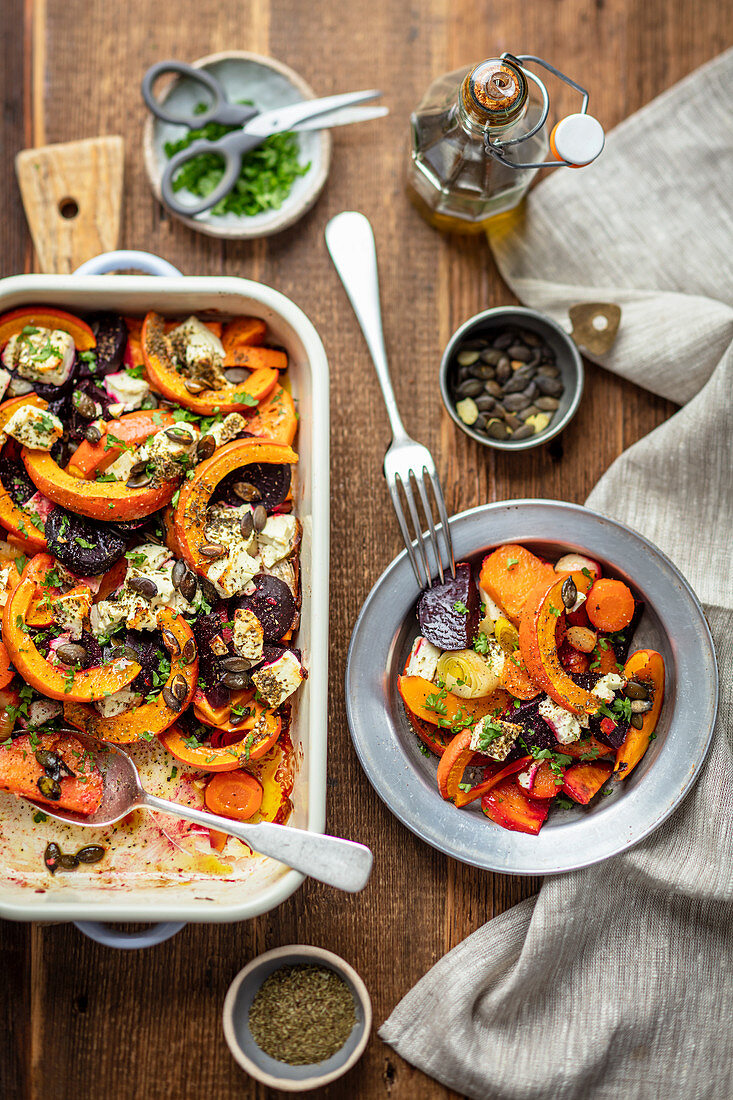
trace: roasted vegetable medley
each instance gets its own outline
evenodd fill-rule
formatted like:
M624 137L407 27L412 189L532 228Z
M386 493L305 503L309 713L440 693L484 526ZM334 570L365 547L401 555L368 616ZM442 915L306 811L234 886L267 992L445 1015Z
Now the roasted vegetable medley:
M479 801L484 814L503 828L537 835L553 805L588 804L597 794L610 793L612 781L625 779L642 758L655 732L664 697L664 663L660 654L651 650L628 651L643 607L626 583L602 575L601 564L580 554L566 554L553 565L519 544L506 544L485 556L477 579L470 563L459 563L455 577L424 592L418 604L419 629L398 687L422 750L439 756L437 779L441 796L461 808Z
M175 760L202 776L201 799L210 810L235 819L287 819L290 805L282 768L270 766L292 751L288 735L291 701L307 674L293 641L300 607L299 554L301 526L292 509L297 413L283 376L289 364L284 350L268 346L265 322L243 316L226 322L191 316L170 321L151 311L142 319L103 314L82 318L40 305L0 316L0 523L5 537L0 541L0 787L63 808L92 813L102 797L101 775L90 766L74 729L117 744L159 740ZM264 782L280 782L280 799L268 798ZM217 834L211 842L220 849L227 839Z

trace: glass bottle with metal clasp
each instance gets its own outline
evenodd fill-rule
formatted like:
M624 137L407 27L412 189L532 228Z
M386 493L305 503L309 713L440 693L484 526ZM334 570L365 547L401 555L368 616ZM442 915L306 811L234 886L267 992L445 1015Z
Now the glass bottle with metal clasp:
M604 132L599 122L587 113L589 93L574 81L538 56L503 53L500 57L487 59L474 67L450 72L433 83L411 117L411 145L406 188L412 202L431 225L447 231L468 233L484 231L491 219L518 208L539 168L549 166L581 167L593 162L603 149ZM582 95L580 110L563 118L548 135L549 94L543 81L527 65L542 66ZM546 160L549 150L555 159Z

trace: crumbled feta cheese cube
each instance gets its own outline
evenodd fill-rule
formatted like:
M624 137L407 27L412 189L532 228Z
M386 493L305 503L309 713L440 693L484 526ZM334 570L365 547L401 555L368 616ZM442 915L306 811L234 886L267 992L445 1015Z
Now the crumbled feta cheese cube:
M404 675L421 677L432 682L436 674L438 660L441 654L440 649L422 636L418 636L415 640L405 667Z
M599 679L592 689L592 693L598 698L607 703L612 701L616 692L625 685L626 681L624 677L616 673L608 673Z
M0 400L3 398L9 385L11 380L11 376L9 372L1 368L0 369Z
M294 549L298 535L299 527L297 519L291 514L281 514L268 517L265 527L258 535L258 544L262 562L266 567L270 567L277 561L287 557Z
M522 726L489 715L481 719L472 730L470 748L474 751L488 756L497 761L503 761L509 753L517 738L522 732Z
M188 422L172 426L180 435L179 439L172 438L167 434L172 428L164 428L154 434L152 438L138 448L134 455L134 463L146 461L153 469L153 475L156 480L162 482L171 480L179 476L187 470L190 458L197 444L200 434L198 428Z
M225 354L221 340L207 328L197 317L192 315L184 322L169 333L168 337L172 350L190 378L198 380L216 389L228 385L223 369Z
M267 706L274 707L278 706L296 691L305 678L305 674L300 662L292 651L286 650L281 656L274 661L255 670L251 673L253 682L262 700Z
M103 717L110 718L125 712L138 705L142 700L142 695L126 687L101 699L95 700L93 705Z
M213 424L204 434L213 438L217 448L233 440L242 432L246 430L247 426L247 421L240 413L231 413L224 418L221 422Z
M104 380L104 385L108 394L115 402L123 405L125 411L133 411L141 408L143 402L150 392L148 383L143 378L136 378L129 374L127 370L107 374Z
M19 334L10 338L3 351L2 358L5 367L17 373L20 377L35 382L58 386L66 382L70 375L75 359L75 347L73 337L65 331L32 326L29 325Z
M552 729L558 742L562 744L569 744L581 738L581 726L577 716L554 703L548 696L544 696L537 709L540 715Z
M130 476L132 469L136 464L138 460L136 451L124 451L104 470L105 474L112 475L120 481L127 481Z
M254 663L262 658L263 646L263 628L260 621L251 609L245 608L236 610L234 614L234 624L232 634L232 642L236 653L242 657Z
M533 777L531 768L522 771L518 774L517 779L520 786L529 791L531 787Z
M166 606L183 613L189 613L198 606L199 595L190 604L173 585L172 574L175 561L167 547L154 544L143 544L127 554L128 568L124 583L110 598L93 605L90 614L90 621L93 633L97 636L109 634L119 623L126 623L130 629L157 630L157 613ZM129 583L132 579L142 577L150 579L156 586L156 596L148 598L130 587Z
M19 576L14 560L0 562L0 608L4 607L10 593L10 584Z
M59 418L52 413L31 405L22 405L11 416L5 426L4 432L0 434L0 440L4 440L6 436L10 436L22 445L37 450L50 451L63 432L63 425Z
M85 620L88 620L92 604L92 592L88 589L79 587L66 593L61 594L52 601L52 612L54 623L62 629L68 632L72 640L78 640L82 635Z
M258 550L257 534L253 532L247 540L242 537L240 524L243 514L251 510L248 504L233 508L221 505L210 508L206 527L207 533L213 544L226 547L226 551L221 557L213 561L207 571L207 576L220 594L226 598L241 594L252 579L260 571L261 559Z

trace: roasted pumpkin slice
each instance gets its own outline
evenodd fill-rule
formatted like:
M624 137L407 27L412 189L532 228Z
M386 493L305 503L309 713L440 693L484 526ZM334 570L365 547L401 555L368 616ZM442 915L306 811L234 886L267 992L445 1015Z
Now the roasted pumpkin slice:
M268 397L277 384L279 376L278 370L270 367L254 370L245 381L237 385L230 385L217 390L209 389L193 395L186 386L184 376L177 371L165 333L165 322L161 315L151 312L146 315L142 330L142 346L147 377L152 390L194 412L205 416L235 412L246 413L256 408L258 402Z
M65 331L73 337L77 351L86 351L96 347L96 339L91 328L79 318L66 312L43 306L38 307L22 307L0 316L0 349L13 337L21 333L26 326Z

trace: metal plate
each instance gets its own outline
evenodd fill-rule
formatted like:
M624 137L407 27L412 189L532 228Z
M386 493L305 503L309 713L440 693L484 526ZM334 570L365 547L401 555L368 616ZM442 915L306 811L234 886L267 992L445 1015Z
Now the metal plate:
M352 634L346 669L347 714L354 744L366 774L383 801L408 828L437 849L461 861L488 870L521 875L558 873L595 863L626 850L653 832L680 804L696 780L710 744L717 710L718 676L712 638L700 604L682 574L653 544L623 525L580 506L551 501L516 501L485 505L456 516L450 523L457 560L480 560L487 551L502 543L518 541L554 560L567 551L583 552L603 563L605 573L626 581L646 604L631 650L650 646L662 652L667 670L665 697L655 739L627 782L616 784L613 795L597 798L589 807L555 808L538 836L507 831L487 819L476 805L460 811L439 796L436 780L437 760L422 756L397 689L397 680L417 631L415 584L406 551L399 555L379 579L366 600Z

